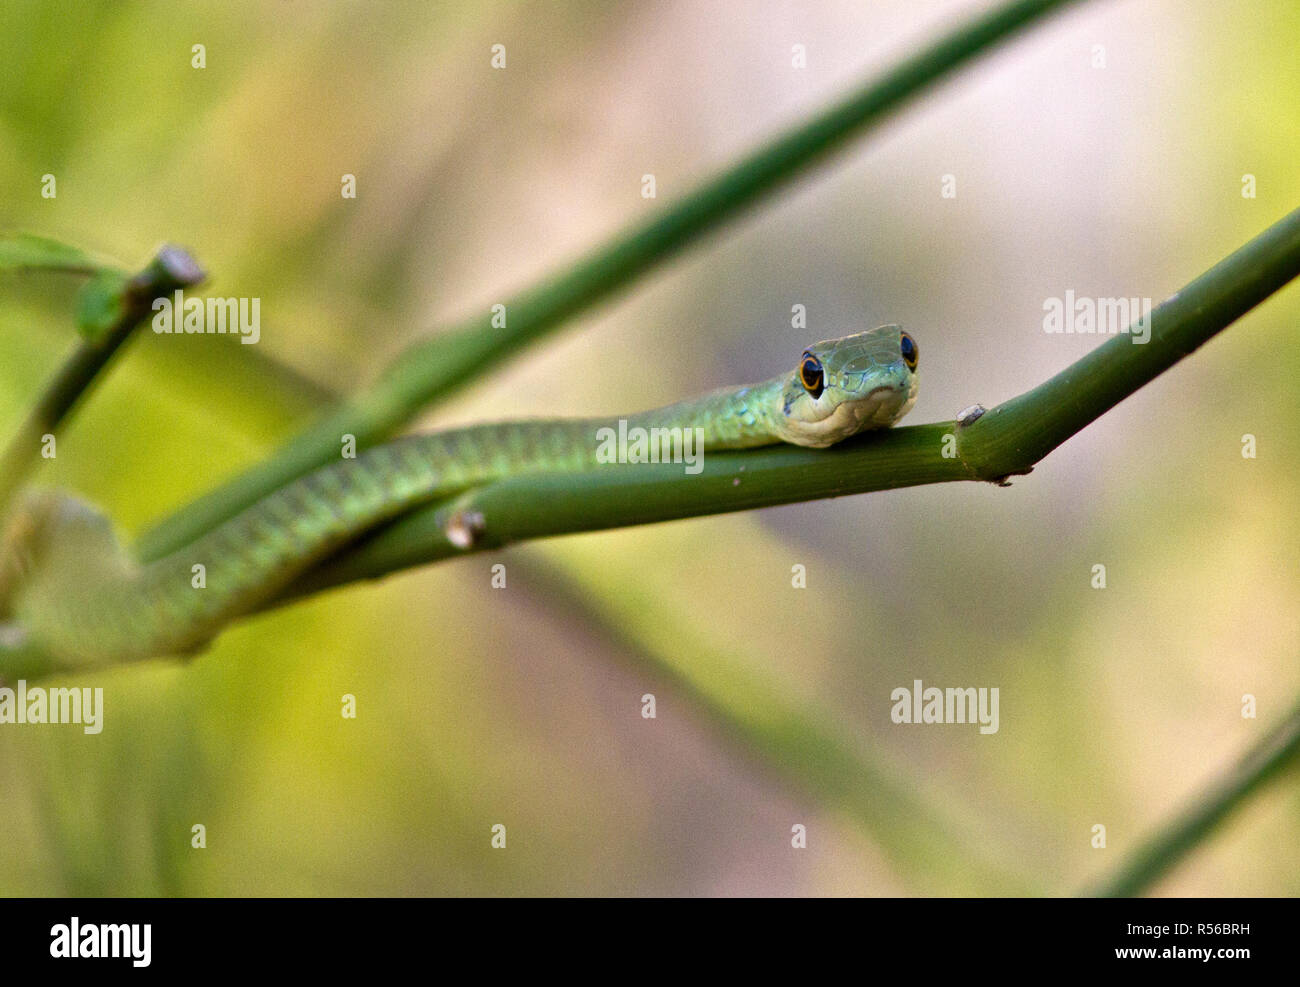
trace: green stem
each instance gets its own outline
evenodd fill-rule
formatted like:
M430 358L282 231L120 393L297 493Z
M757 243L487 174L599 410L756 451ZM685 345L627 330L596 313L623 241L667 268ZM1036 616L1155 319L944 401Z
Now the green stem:
M465 553L445 533L455 520L475 520L471 550L490 549L529 539L751 509L806 500L924 484L965 480L1004 481L1007 476L1026 473L1053 449L1174 364L1300 274L1300 213L1297 209L1151 311L1149 341L1139 345L1130 334L1117 335L1041 385L992 409L967 426L946 423L901 427L867 435L823 451L784 445L703 456L703 472L689 476L676 464L608 466L582 473L514 477L473 491L451 504L433 504L407 515L305 575L282 594L281 600Z
M138 325L148 317L154 299L201 282L204 275L190 256L177 247L163 247L143 271L126 281L123 287L120 312L114 322L93 339L82 339L50 380L0 457L0 517L14 494L26 481L39 462L43 436L56 433L67 417L89 391L104 369L131 336Z
M1151 311L1149 343L1137 344L1130 335L1117 335L1040 386L1003 404L962 433L962 456L977 465L981 476L988 479L1023 472L1071 436L1194 351L1227 326L1300 274L1300 212L1297 208Z
M1187 808L1150 838L1107 880L1084 895L1102 897L1131 897L1143 894L1158 882L1225 820L1252 796L1300 760L1300 705L1299 701L1292 711L1223 776L1210 784Z
M829 809L844 813L863 829L888 856L893 867L925 894L1040 894L1032 882L995 857L971 813L935 792L912 772L842 728L824 709L809 708L747 666L697 640L675 642L673 654L666 656L625 612L645 608L642 601L620 601L621 609L602 605L587 589L562 570L534 559L511 564L512 587L520 575L546 595L546 603L564 608L601 641L602 651L628 659L635 675L654 674L687 701L682 705L716 725L737 750ZM734 702L737 690L747 698L743 704Z
M824 158L940 78L1072 0L1014 0L968 22L811 119L767 144L646 222L578 260L574 265L506 302L507 328L492 327L488 313L470 318L446 334L418 343L401 354L368 391L348 402L290 442L273 457L219 487L144 533L135 547L142 560L151 560L183 546L279 487L337 457L341 435L352 434L361 448L389 438L427 405L501 366L502 362L557 328L561 323L619 290Z

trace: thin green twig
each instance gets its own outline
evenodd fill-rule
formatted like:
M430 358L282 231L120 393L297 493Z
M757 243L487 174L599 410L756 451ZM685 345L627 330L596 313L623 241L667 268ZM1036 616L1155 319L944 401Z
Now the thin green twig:
M39 462L43 436L56 433L67 417L100 377L102 372L150 312L153 300L180 288L192 287L203 280L204 274L187 252L175 247L164 247L138 275L122 279L112 303L114 314L106 326L92 338L82 339L49 381L0 457L0 517L14 494L26 481ZM101 273L99 268L78 273Z
M957 68L1073 0L1014 0L975 18L862 86L812 119L782 135L702 185L653 218L579 259L571 267L506 301L507 327L493 327L488 312L468 319L445 334L418 343L403 352L365 393L353 398L284 446L276 455L213 490L144 533L134 547L146 562L180 548L276 489L336 457L341 434L352 434L360 448L388 439L430 403L501 367L502 362L559 327L563 322L628 285L827 156Z
M1272 729L1227 773L1211 782L1185 809L1144 842L1118 870L1101 884L1084 892L1084 896L1111 897L1134 897L1145 893L1166 875L1225 820L1252 796L1300 762L1300 702Z
M1040 894L1031 878L992 851L989 838L978 830L974 815L935 793L925 781L878 749L867 747L822 710L807 707L745 665L692 640L680 642L670 660L645 636L635 620L626 619L628 612L655 612L653 600L620 600L618 611L599 604L583 586L554 566L526 560L511 565L511 581L521 576L601 639L604 652L629 658L636 674L652 674L675 690L688 709L703 716L731 740L737 752L754 759L792 786L796 802L803 795L854 820L882 849L897 872L926 894ZM726 668L726 688L719 687L704 670ZM743 704L733 702L737 687L747 696Z

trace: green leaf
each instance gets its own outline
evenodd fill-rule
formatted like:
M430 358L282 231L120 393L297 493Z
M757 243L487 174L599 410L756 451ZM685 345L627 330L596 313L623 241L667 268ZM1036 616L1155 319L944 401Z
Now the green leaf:
M76 318L78 330L90 342L96 342L103 338L113 327L124 320L126 312L126 291L129 279L123 272L106 269L96 274L82 289L78 296Z
M115 266L80 249L46 237L20 233L0 235L0 272L41 270L93 275L115 269Z

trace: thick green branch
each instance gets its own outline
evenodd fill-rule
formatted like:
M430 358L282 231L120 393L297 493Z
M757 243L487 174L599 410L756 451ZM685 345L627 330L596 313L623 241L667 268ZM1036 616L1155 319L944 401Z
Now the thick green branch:
M965 427L950 423L905 427L867 435L824 451L780 445L747 452L704 454L702 473L688 476L681 465L610 465L579 474L522 476L491 484L448 504L434 504L406 516L308 574L284 592L285 599L465 553L447 535L473 535L472 550L495 548L522 540L751 509L806 500L924 484L964 480L1001 481L1011 475L1028 473L1041 458L1300 274L1300 213L1297 209L1151 311L1149 341L1140 345L1128 334L1116 336L1041 385L992 409Z
M353 434L361 448L387 439L433 401L499 367L503 361L558 327L562 322L621 289L825 157L933 83L981 53L1072 0L1015 0L976 18L710 180L649 221L582 258L565 271L506 301L507 328L493 328L486 311L438 337L421 342L404 352L366 393L354 398L285 446L272 458L219 487L145 533L135 547L142 559L154 559L186 544L284 484L337 457L340 435Z
M1085 893L1089 896L1114 897L1131 897L1143 894L1167 874L1178 862L1255 793L1296 765L1300 757L1300 704L1297 704L1285 719L1276 726L1230 770L1200 793L1187 808L1143 844L1119 870L1104 883Z
M1300 274L1300 210L1293 211L1151 311L1149 343L1139 344L1129 335L1117 335L1042 385L1003 404L961 433L962 456L976 465L981 477L990 478L1024 472L1058 445L1202 345L1229 324Z
M744 452L704 453L702 472L689 476L679 464L610 465L577 474L525 475L491 484L452 502L433 505L410 514L302 578L285 595L299 596L322 589L464 554L448 537L447 530L483 518L471 550L486 550L530 539L735 511L891 488L973 478L960 460L941 455L945 435L954 432L952 423L896 428L884 433L873 433L821 451L782 444Z

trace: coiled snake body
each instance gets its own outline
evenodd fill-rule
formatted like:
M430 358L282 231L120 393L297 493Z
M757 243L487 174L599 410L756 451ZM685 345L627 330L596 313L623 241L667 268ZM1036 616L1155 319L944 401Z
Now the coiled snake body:
M159 655L191 653L203 648L232 618L247 613L316 562L370 528L411 508L502 478L525 473L582 471L597 467L597 431L612 424L608 420L568 419L489 424L402 438L322 468L284 486L194 542L156 561L141 564L121 545L105 515L68 494L52 491L29 492L11 513L0 548L0 616L61 669L85 668ZM720 390L699 398L627 417L627 427L701 429L704 450L738 449L782 442L825 448L862 430L891 426L911 408L917 393L917 347L898 326L884 326L808 347L795 370L756 385ZM195 588L193 573L197 563L205 567L203 588Z

